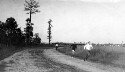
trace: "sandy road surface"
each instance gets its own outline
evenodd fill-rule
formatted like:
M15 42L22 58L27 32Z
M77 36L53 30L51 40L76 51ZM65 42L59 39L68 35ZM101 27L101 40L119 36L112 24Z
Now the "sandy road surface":
M79 71L73 67L67 65L56 63L46 58L43 54L43 50L39 49L26 49L28 50L24 50L20 52L18 52L11 56L1 61L0 62L0 72L81 72Z
M49 58L50 58L55 61L61 63L69 65L74 66L77 68L82 69L80 70L85 70L89 72L125 72L125 69L117 67L113 67L109 65L103 65L98 63L97 65L97 63L93 63L85 61L78 59L65 55L61 53L60 53L54 49L46 49L45 51L44 49L44 54Z

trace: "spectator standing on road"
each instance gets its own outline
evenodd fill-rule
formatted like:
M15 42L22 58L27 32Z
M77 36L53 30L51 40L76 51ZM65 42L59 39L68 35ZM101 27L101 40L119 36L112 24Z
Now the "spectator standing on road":
M93 47L91 43L90 44L90 40L84 47L85 50L87 50L87 53L85 59L84 57L84 61L87 60L91 53L91 49L93 49Z
M56 51L58 48L58 43L56 43L56 46L55 44L56 47Z

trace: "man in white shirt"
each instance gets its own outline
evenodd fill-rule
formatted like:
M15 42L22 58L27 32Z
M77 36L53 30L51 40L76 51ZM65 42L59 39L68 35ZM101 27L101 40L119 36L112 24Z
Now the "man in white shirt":
M89 51L89 50L93 49L93 47L90 43L89 41L84 47L84 49Z
M94 48L93 47L89 41L84 47L85 50L87 50L87 54L85 58L84 57L84 61L87 60L90 55L90 50Z

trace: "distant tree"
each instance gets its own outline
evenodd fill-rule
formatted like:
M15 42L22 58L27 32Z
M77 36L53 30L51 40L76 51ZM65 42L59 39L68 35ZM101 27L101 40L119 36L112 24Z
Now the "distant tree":
M30 24L31 22L31 15L36 13L41 12L36 8L40 7L39 4L39 2L37 2L34 0L25 0L25 5L24 3L25 9L25 11L30 11L26 14L30 14Z
M6 25L7 29L12 30L16 29L18 27L17 23L13 17L9 17L11 18L7 18L6 23Z
M51 29L52 25L51 24L52 20L50 18L48 22L49 25L48 30L48 34L47 38L49 39L49 45L50 43L52 38L51 33Z
M13 45L20 45L21 44L23 39L22 38L22 33L21 28L16 28L14 31L12 39L13 39L12 42Z
M32 42L33 32L33 26L31 26L35 24L31 23L30 24L30 19L28 19L30 18L26 19L27 24L26 22L26 28L24 28L26 40L25 39L26 43L26 44L30 44Z
M23 42L24 42L22 30L21 32L21 28L18 28L18 25L16 21L13 17L9 17L11 18L7 18L7 21L6 19L5 23L0 21L0 43L8 45L19 45Z
M6 39L7 41L6 34L6 27L4 22L0 21L0 43L5 44L6 44Z
M14 38L16 34L15 35L15 30L18 26L17 23L13 17L10 17L9 19L8 17L5 23L6 27L5 26L6 30L7 40L7 44L9 45L13 44L15 39Z
M39 37L39 33L35 33L34 35L33 42L34 45L39 45L41 42L41 38Z
M6 32L6 37L7 41L5 42L9 42L6 44L13 45L19 45L21 43L22 37L22 33L21 28L18 28L18 25L16 21L13 17L9 17L11 18L7 18L6 23L5 21L5 26L6 30L5 28Z

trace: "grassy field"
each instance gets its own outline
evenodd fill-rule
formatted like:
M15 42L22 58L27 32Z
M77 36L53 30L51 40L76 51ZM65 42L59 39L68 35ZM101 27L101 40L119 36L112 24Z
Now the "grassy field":
M125 61L125 47L119 46L92 46L95 48L91 51L91 55L88 59L88 61L100 63L108 65L106 64L109 64L114 66L118 66L123 67L125 68L125 63L124 65ZM77 48L75 53L72 53L71 48L68 46L64 46L64 48L62 48L58 49L58 51L67 55L69 55L77 58L82 59L86 56L87 52L86 50L85 50L81 47L79 47Z

